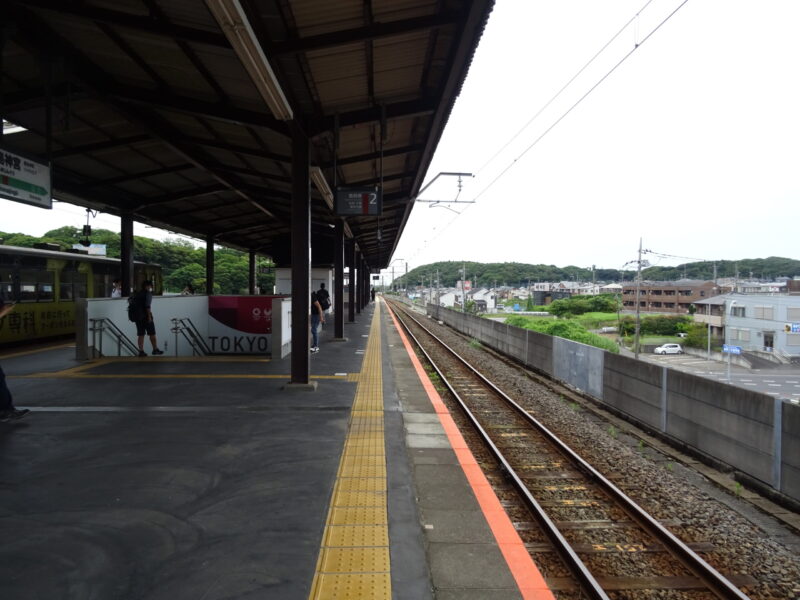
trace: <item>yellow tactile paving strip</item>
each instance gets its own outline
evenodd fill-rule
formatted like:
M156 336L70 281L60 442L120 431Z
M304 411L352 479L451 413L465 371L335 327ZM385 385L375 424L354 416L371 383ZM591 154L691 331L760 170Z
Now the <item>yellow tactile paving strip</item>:
M376 304L365 356L360 374L343 453L340 463L309 600L358 599L392 599L388 529L386 461L385 456L380 315L380 304Z

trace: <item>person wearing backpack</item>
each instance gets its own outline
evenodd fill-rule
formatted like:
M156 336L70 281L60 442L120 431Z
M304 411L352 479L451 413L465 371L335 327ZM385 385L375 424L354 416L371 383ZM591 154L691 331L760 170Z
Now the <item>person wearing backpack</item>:
M325 312L330 309L331 305L329 292L325 288L325 283L320 283L320 289L316 292L317 298L324 313Z
M324 312L319 297L319 291L316 292L312 291L310 297L310 309L311 313L310 326L312 340L310 349L311 353L315 353L319 351L318 340L318 327L320 323L325 324ZM324 291L322 288L320 291Z
M138 357L148 356L144 349L144 335L148 334L152 347L152 356L160 355L164 353L158 347L153 317L151 310L153 285L151 281L144 281L141 290L132 297L129 301L129 319L136 323L137 333L137 339L139 351Z

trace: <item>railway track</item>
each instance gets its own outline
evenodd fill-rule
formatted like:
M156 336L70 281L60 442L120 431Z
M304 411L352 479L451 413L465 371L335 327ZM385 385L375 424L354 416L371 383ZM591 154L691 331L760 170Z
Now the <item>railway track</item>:
M555 593L564 592L560 597L573 597L577 585L582 597L597 599L651 597L748 599L737 586L752 583L751 577L724 577L697 553L713 551L713 543L685 544L632 500L613 482L579 456L539 421L463 359L402 305L390 301L390 307L462 412L474 431L465 437L479 439L485 450L478 451L483 467L489 463L489 479L499 471L505 483L513 488L515 494L502 494L509 511L518 514L517 502L521 503L538 526L538 531L525 531L523 538ZM547 560L555 552L561 561ZM523 516L514 520L521 524L527 522ZM625 476L619 472L612 477L618 480Z

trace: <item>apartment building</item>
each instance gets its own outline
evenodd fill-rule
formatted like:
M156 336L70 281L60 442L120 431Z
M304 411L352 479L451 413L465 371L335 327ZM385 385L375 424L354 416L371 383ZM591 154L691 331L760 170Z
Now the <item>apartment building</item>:
M691 304L719 295L722 291L721 287L712 281L694 280L685 279L672 282L641 282L639 294L639 311L648 312L674 314L689 314ZM636 294L637 286L633 284L624 284L622 291L623 308L627 310L636 310Z

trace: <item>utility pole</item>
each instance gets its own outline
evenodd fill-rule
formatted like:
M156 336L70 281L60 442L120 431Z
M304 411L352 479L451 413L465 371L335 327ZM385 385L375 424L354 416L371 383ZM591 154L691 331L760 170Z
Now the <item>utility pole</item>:
M466 313L466 275L465 262L462 262L462 281L461 279L462 285L462 313Z
M642 238L640 238L637 265L636 299L636 312L635 335L634 345L635 357L638 361L640 349L640 291L641 287L642 245Z
M437 268L436 275L436 305L439 306L440 304L440 280L439 271Z

